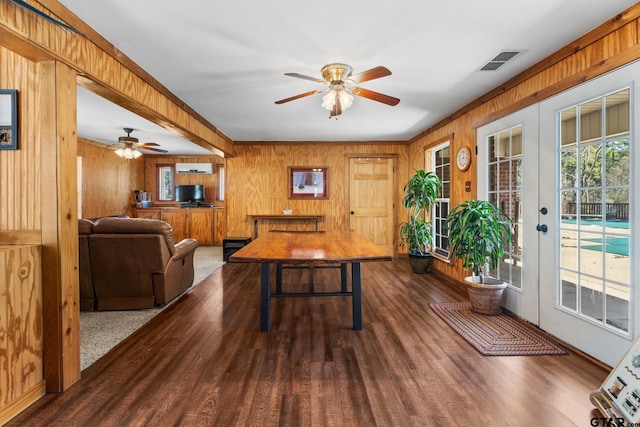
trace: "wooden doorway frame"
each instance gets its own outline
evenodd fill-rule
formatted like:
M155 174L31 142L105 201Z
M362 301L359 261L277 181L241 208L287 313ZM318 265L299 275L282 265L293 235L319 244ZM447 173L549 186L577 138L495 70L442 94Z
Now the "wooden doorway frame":
M395 153L347 153L345 156L347 173L345 177L345 188L348 194L345 200L344 213L345 211L345 224L350 225L350 205L351 201L350 186L351 173L350 166L350 159L393 159L393 184L392 182L393 190L393 214L393 257L398 256L398 247L399 241L397 233L398 219L397 209L399 205L398 194L398 179L397 175L398 169L399 155Z

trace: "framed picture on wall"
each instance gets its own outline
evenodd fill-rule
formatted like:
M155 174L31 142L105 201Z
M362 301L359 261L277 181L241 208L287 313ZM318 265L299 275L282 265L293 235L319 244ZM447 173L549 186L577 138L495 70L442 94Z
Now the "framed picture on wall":
M16 150L18 146L17 109L17 90L0 90L0 149L9 150Z
M288 167L289 185L289 199L324 199L328 198L327 188L328 188L328 167Z

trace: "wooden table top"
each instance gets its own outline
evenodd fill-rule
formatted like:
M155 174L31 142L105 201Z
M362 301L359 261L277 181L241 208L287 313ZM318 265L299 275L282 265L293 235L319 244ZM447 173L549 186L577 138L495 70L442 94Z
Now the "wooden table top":
M247 216L251 217L263 219L285 219L289 218L298 219L312 219L322 218L324 215L316 214L252 214Z
M233 254L229 260L236 262L280 262L290 264L299 264L316 265L346 262L377 261L389 261L393 258L381 248L354 232L324 231L271 231L259 237Z

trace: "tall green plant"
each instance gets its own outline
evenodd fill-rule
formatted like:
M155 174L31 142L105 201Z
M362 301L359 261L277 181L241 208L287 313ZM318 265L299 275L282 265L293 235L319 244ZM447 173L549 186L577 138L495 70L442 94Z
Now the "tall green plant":
M512 244L512 222L503 212L488 201L476 200L469 200L460 203L451 210L446 219L449 236L449 248L451 256L462 261L465 269L471 269L474 276L482 276L482 269L487 264L490 270L496 269L504 254L505 246Z
M435 173L422 170L416 170L416 172L406 184L404 188L405 195L403 201L403 206L409 210L409 221L400 224L399 228L402 247L409 246L409 254L416 255L423 255L427 254L433 238L433 229L429 217L431 205L435 202L441 190L442 184L441 180Z

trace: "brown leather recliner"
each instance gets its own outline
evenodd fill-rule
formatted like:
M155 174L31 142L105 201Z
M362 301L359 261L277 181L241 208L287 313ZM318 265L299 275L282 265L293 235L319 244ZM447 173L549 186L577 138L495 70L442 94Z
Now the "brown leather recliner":
M91 275L97 310L114 310L148 308L167 303L190 287L194 278L193 256L198 244L195 239L187 238L174 245L172 228L168 223L159 220L135 218L120 218L107 217L97 220L93 226L93 232L88 235L88 241Z

